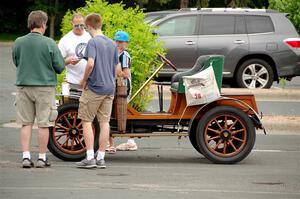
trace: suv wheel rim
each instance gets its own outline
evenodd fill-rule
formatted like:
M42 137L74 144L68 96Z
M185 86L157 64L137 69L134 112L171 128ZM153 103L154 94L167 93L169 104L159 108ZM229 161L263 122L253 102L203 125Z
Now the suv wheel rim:
M248 88L254 89L255 88L264 88L267 84L269 80L269 74L267 70L264 65L258 64L250 64L252 65L248 65L244 70L242 74L242 80L245 86Z

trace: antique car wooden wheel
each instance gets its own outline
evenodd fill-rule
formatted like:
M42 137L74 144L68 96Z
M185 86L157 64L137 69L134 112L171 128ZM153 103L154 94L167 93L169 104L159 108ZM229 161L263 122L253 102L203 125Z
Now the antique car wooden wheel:
M205 113L203 117L201 118L197 128L196 135L196 140L199 148L203 155L210 160L215 163L221 163L230 164L238 162L244 159L251 151L254 145L255 141L255 131L254 126L251 120L247 114L236 108L227 106L218 106Z
M55 126L50 128L49 129L50 133L48 147L49 151L53 153L57 157L63 160L70 161L77 161L83 159L85 155L86 148L83 136L82 122L78 117L78 104L74 103L70 104L65 104L61 105L58 109L58 116L55 122ZM95 151L98 147L99 129L98 121L95 119L92 124L95 140L94 144L95 146Z

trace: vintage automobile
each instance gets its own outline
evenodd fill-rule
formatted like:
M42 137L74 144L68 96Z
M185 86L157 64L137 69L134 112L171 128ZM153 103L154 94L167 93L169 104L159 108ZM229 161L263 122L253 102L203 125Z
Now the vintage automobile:
M191 106L187 106L183 81L183 77L197 73L210 65L217 69L222 69L224 61L224 56L220 55L210 55L200 56L193 68L182 73L178 73L173 76L171 84L171 98L169 107L166 112L161 111L157 112L139 112L129 104L143 89L159 71L165 64L177 69L168 59L159 54L162 63L143 85L131 98L125 110L125 129L121 132L118 128L120 108L117 102L119 98L117 95L114 105L111 121L111 137L132 137L173 136L181 137L188 136L193 147L213 163L229 164L236 163L246 158L251 151L255 143L256 133L256 128L264 129L260 119L254 95L247 94L221 93L221 97L209 103ZM71 91L71 95L63 97L62 103L58 108L59 114L56 120L54 128L50 128L50 137L48 147L50 151L57 157L63 160L70 161L82 160L85 156L85 144L83 136L82 125L81 121L78 117L78 99L80 95L75 91ZM93 127L95 138L95 150L98 148L99 126L97 119L95 118L93 123ZM222 70L216 76L219 88L221 88L222 80ZM162 108L162 88L158 91L160 106Z

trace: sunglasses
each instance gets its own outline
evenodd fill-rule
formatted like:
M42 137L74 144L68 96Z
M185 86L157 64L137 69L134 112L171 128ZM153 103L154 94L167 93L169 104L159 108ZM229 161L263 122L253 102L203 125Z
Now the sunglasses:
M72 26L75 28L82 29L86 28L85 27L85 25L83 24L76 24Z

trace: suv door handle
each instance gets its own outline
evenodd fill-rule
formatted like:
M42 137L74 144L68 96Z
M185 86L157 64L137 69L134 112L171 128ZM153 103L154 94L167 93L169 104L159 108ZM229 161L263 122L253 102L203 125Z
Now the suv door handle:
M242 44L247 43L243 40L236 40L235 39L234 44Z
M195 45L196 42L194 41L187 41L186 40L185 45Z

